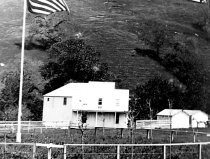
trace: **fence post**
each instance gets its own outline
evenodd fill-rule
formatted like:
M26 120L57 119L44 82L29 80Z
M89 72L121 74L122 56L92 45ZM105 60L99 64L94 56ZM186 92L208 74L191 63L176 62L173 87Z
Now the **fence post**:
M150 139L150 131L151 130L147 129L147 139Z
M164 145L163 148L163 159L166 159L166 145Z
M32 153L32 159L35 159L36 155L36 144L34 144L33 147L33 153L32 151L33 155Z
M193 132L193 134L194 140L193 140L195 144L196 140L196 132Z
M50 146L48 149L48 159L51 159L51 155L52 149Z
M120 145L117 145L117 159L120 159Z
M7 149L6 142L7 144L6 139L7 137L5 133L4 134L4 144L5 142L4 147L5 151L7 151Z
M173 137L174 133L173 135L173 130L171 130L170 133L170 141L172 142L174 139L174 135Z
M95 138L96 140L97 132L97 127L95 127L95 131L94 136L95 134Z
M29 129L30 125L30 121L29 121L27 126L28 130L27 128L29 134L30 130Z
M67 155L66 157L67 147L68 146L64 145L64 151L63 149L64 153L64 159L66 159Z
M202 144L197 145L199 146L199 159L203 158L202 157Z
M119 129L121 130L121 138L123 138L123 128Z

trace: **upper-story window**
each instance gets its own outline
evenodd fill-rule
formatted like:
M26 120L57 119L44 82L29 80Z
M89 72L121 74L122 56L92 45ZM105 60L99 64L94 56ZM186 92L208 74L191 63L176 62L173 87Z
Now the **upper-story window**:
M50 101L50 98L47 98L47 101Z
M67 98L65 96L63 99L63 105L67 105Z
M102 108L103 101L102 98L99 98L98 101L98 108Z
M102 105L102 98L99 98L98 101L98 105Z
M120 106L120 99L116 99L116 106Z

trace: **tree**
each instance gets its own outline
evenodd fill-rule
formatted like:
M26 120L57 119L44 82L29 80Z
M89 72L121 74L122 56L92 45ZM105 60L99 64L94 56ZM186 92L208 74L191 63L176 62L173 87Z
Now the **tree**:
M70 81L88 82L86 81L94 80L101 81L110 79L110 73L108 72L108 68L107 64L101 63L99 61L99 54L94 48L89 45L85 44L85 42L81 39L70 39L68 40L54 44L49 51L49 58L47 63L42 66L40 70L42 75L48 82L45 86L45 92L48 92L60 87L67 83L72 82Z
M60 42L62 38L66 36L62 28L62 25L67 21L63 16L62 18L51 16L48 17L36 16L37 17L33 17L33 19L29 28L28 36L27 36L25 45L25 49L29 49L28 50L36 48L35 49L47 50L55 43ZM20 43L16 43L16 45L21 46L21 44Z
M140 39L144 41L146 45L147 45L152 49L154 49L157 57L160 53L160 49L164 46L167 41L167 39L166 26L162 24L155 21L153 21L149 20L151 21L147 21L143 24L143 28L138 36L139 36Z
M164 67L180 81L180 83L186 87L186 91L185 93L186 97L184 102L185 104L185 108L192 109L200 109L205 110L206 108L207 91L206 91L208 79L208 71L201 57L194 53L193 50L192 44L184 38L182 37L177 39L179 40L173 42L173 46L170 52L165 55L161 63Z
M187 36L183 34L179 33L168 39L167 45L164 45L164 49L157 55L153 50L149 52L146 50L148 54L141 54L144 50L137 48L136 50L139 55L147 56L158 63L165 68L165 69L175 80L179 81L181 87L185 88L184 96L182 96L182 107L189 109L199 109L207 111L206 104L207 106L207 102L208 90L207 92L208 84L209 72L202 57L199 55L199 51L195 45L197 39Z
M134 96L132 100L135 100L135 106L136 112L139 112L137 117L136 115L136 119L154 119L154 118L158 112L164 109L168 108L168 101L169 99L174 101L174 108L182 108L182 98L184 89L180 87L179 83L173 82L170 80L163 79L162 77L158 76L156 76L144 84L142 85L137 86L135 90L134 91Z
M23 100L22 104L23 104L23 113L22 119L39 120L41 120L42 114L42 101L41 97L43 86L43 82L39 72L36 71L37 63L31 61L26 59L25 67L24 71L23 92L23 97L22 95ZM1 81L4 85L4 87L1 91L0 96L0 103L1 107L0 109L4 116L3 115L4 120L15 120L18 107L19 95L19 85L20 73L19 69L15 68L17 69L12 68L10 71L10 68L7 72L6 71L2 77ZM10 113L10 115L7 114Z

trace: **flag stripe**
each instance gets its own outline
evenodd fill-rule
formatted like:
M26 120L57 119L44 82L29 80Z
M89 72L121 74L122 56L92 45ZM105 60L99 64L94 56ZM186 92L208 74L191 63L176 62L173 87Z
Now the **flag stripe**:
M52 13L54 12L51 12L38 9L33 9L29 12L36 14L41 14L48 15Z
M63 0L59 0L59 1L65 8L66 5Z
M42 5L46 5L54 8L58 11L61 11L61 9L58 5L53 2L51 2L47 0L38 0L43 3L42 4Z
M63 6L63 4L59 1L61 0L51 0L58 5L62 10L67 10L65 6Z
M48 15L54 12L50 11L52 10L47 10L47 9L42 7L40 8L41 7L36 7L31 5L29 9L30 12L36 14L44 14Z
M28 8L29 12L36 14L41 14L48 15L55 12L66 11L68 11L68 7L63 0L30 0L26 1L28 2Z
M52 7L48 6L49 5L44 5L41 3L35 3L31 0L29 0L30 4L31 4L32 10L33 10L37 11L38 9L52 12L56 12L57 10Z

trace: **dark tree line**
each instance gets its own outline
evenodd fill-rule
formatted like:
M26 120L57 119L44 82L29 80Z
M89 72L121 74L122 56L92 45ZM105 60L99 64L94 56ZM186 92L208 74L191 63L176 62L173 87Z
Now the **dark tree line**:
M52 46L49 51L49 58L47 63L41 67L40 71L44 79L48 81L46 85L45 86L45 92L48 92L53 90L64 85L65 84L73 81L78 82L87 82L91 80L94 81L101 81L108 80L112 76L111 75L108 71L108 65L99 61L100 55L92 46L85 44L85 42L81 39L70 39L65 41L57 43L53 45Z

